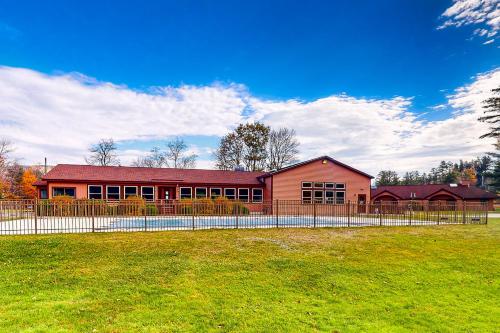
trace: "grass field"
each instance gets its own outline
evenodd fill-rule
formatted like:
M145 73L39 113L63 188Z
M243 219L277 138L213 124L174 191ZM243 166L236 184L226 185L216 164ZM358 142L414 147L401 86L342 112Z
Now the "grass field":
M459 225L453 226L334 229L293 229L182 231L178 232L87 234L0 237L0 331L53 332L100 332L231 331L278 332L284 331L395 332L493 332L500 327L500 219L491 219L488 225Z

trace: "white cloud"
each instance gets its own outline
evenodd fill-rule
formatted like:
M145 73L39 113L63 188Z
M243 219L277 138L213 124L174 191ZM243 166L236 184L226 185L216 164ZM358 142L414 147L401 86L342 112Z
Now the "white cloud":
M500 82L500 69L474 77L472 83L457 90L448 96L448 102L436 109L449 109L455 111L447 120L427 121L420 115L409 112L412 102L411 97L396 97L389 99L354 98L344 94L331 96L308 102L298 100L276 101L253 97L240 85L196 87L192 86L170 87L156 87L153 92L137 92L122 86L97 81L79 74L65 75L47 75L27 69L0 67L0 136L10 137L16 145L15 157L24 158L23 163L38 163L47 155L50 163L82 163L87 147L101 138L113 137L116 141L145 140L187 135L224 135L240 122L259 120L275 127L286 126L296 129L301 145L301 159L327 154L374 174L382 168L389 168L401 171L412 169L427 170L442 159L457 160L461 158L471 158L490 150L491 141L478 139L488 126L476 120L482 114L481 103ZM198 167L212 167L214 162L207 160L212 148L208 145L199 144L189 149L203 157L198 163ZM144 151L124 148L120 153L122 161L126 163L145 153Z
M490 38L496 36L500 29L500 2L497 0L454 0L453 5L445 10L445 12L440 16L446 21L437 28L442 29L453 26L456 27L460 27L468 25L480 25L481 27L474 30L473 34L481 37ZM491 44L495 39L491 39L483 44Z

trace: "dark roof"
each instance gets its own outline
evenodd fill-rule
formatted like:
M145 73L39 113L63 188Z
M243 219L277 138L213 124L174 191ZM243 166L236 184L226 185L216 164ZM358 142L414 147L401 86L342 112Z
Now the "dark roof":
M451 186L448 184L429 184L427 185L404 185L380 186L371 190L371 195L372 199L384 192L388 192L402 200L409 200L413 199L420 200L426 199L435 193L443 190L455 195L463 199L493 199L498 198L496 194L486 191L474 186L461 185ZM414 197L412 197L412 193L416 193Z
M97 166L81 165L59 164L49 171L42 179L46 181L72 181L123 182L160 183L182 183L231 184L260 185L261 183L257 177L261 176L263 172L230 171L218 170L188 169L164 168L131 167L113 166Z
M278 170L269 172L261 176L261 178L266 178L273 175L287 171L291 169L297 168L320 160L328 160L332 162L333 163L348 169L354 172L362 175L371 179L375 177L370 175L352 167L336 160L328 156L322 156L316 158L301 162L282 168Z

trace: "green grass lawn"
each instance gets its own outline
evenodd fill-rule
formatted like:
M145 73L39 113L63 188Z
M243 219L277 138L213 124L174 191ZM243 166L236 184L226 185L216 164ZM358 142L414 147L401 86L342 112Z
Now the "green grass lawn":
M188 231L145 233L130 233L17 236L0 236L0 332L65 332L76 331L91 332L242 331L261 332L302 331L377 332L385 331L400 332L498 332L500 325L500 219L490 219L489 225L465 225L422 227L401 227L334 229L292 229Z

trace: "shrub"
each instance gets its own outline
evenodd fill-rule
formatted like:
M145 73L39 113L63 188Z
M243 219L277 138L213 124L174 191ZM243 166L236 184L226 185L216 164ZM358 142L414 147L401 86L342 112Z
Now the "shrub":
M201 215L213 215L214 213L215 207L214 202L212 199L208 198L203 198L201 199L196 199L194 202L195 213Z
M139 196L129 196L129 197L123 200L124 208L124 214L127 215L133 215L131 216L139 215L143 215L145 211L146 207L146 204L145 199Z
M61 216L69 216L74 215L74 204L75 200L73 197L66 195L60 195L52 198L49 205L52 207L51 211L52 215Z
M154 216L158 215L158 207L153 203L147 203L146 206L146 214L150 216Z
M185 215L191 215L193 212L193 200L191 199L181 199L179 202L178 210L178 214Z
M215 208L215 214L225 215L229 215L232 214L233 210L233 202L231 202L228 198L224 197L218 197L214 200Z

